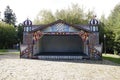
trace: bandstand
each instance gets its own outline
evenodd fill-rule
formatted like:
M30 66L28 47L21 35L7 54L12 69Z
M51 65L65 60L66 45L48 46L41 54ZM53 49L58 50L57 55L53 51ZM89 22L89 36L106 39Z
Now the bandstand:
M101 55L102 49L102 45L99 44L99 33L98 24L99 22L95 19L91 19L89 23L89 24L84 25L80 25L70 24L62 20L58 20L54 22L49 24L39 25L32 25L32 21L31 21L28 19L24 21L24 23L23 42L20 46L20 57L23 58L43 59L52 59L56 60L63 59L94 59L99 60L97 59L102 59L102 53Z

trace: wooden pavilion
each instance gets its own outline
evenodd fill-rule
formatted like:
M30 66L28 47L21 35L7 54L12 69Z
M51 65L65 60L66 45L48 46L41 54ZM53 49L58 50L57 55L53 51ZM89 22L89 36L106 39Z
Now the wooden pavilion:
M28 19L24 21L24 23L23 42L20 46L20 57L23 58L27 58L44 59L80 59L102 59L102 53L101 55L102 49L102 45L99 44L99 38L98 21L95 19L91 19L91 21L86 25L80 25L70 24L62 20L58 20L52 23L43 25L32 25L32 21L31 21Z

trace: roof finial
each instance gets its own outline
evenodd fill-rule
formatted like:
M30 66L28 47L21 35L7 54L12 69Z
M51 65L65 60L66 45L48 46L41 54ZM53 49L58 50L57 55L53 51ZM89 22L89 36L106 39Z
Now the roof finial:
M97 17L94 13L93 18L94 19Z
M27 19L28 20L29 20L28 16Z
M96 15L93 15L93 17L90 21L89 24L91 25L95 25L99 24L98 20L94 18L96 18Z

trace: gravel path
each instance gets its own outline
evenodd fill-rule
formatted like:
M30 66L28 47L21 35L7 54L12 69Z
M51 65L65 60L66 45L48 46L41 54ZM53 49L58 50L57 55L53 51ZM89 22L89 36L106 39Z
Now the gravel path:
M84 60L80 61L48 61L42 60L24 59L19 59L19 55L12 54L9 54L5 55L0 55L0 80L120 80L120 65L116 64L113 63L105 60L101 61L88 61Z

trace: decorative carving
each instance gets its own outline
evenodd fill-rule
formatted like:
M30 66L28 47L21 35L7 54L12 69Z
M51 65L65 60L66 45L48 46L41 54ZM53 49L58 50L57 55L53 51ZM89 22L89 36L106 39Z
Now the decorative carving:
M79 32L79 36L83 39L81 40L86 41L88 38L88 33L82 30Z
M42 35L42 32L40 31L36 31L38 32L34 32L33 35L33 39L34 41L38 41Z
M59 24L54 24L56 25L52 26L52 31L55 32L68 32L69 27L67 27L69 26L62 23L57 23Z

